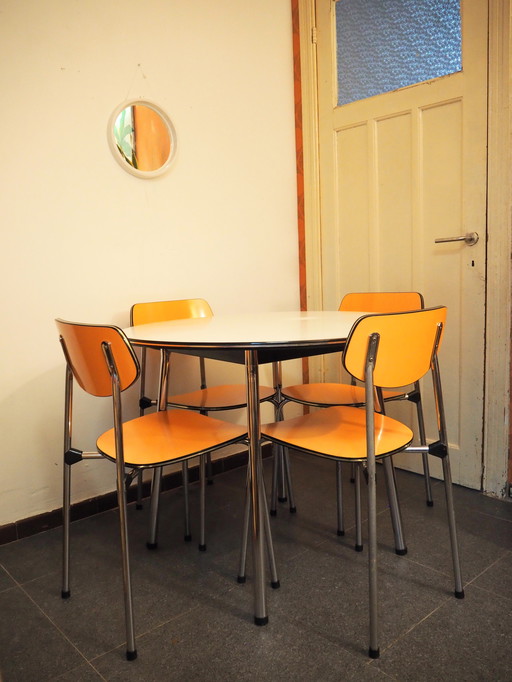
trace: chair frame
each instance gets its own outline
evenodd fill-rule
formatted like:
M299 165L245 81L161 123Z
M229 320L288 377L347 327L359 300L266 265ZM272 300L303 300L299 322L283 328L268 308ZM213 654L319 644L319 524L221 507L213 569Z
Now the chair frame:
M356 374L352 360L346 361L354 339L361 324L368 319L398 315L417 315L428 314L432 311L444 310L444 306L405 313L372 314L361 317L354 325L348 339L343 355L343 365L352 377L364 381L365 391L365 408L339 407L326 408L336 417L337 410L365 410L366 419L365 438L366 456L360 460L366 462L368 478L368 532L369 612L370 640L368 652L371 658L379 658L377 568L376 475L375 420L377 413L380 419L390 419L378 413L376 399L378 386L375 382L375 372L380 361L379 350L380 334L376 331L370 332L365 353L363 376ZM431 372L438 433L438 439L433 443L416 446L405 443L399 449L379 454L378 459L389 460L395 452L419 453L436 456L441 459L443 471L455 587L454 594L459 600L464 596L456 527L446 425L438 358L438 354L444 323L439 321L436 328L428 371ZM272 441L285 447L298 447L297 442L291 442L279 437L279 425L284 421L262 427L262 434ZM327 457L336 461L347 461L347 456L310 450L305 451L316 456ZM296 419L299 432L301 423L312 416L311 415ZM378 328L378 321L374 327Z
M73 389L75 379L90 395L112 397L113 427L115 448L116 487L119 510L126 636L126 658L133 661L137 656L135 641L135 635L127 518L127 488L137 473L145 469L161 470L164 465L197 457L201 458L201 484L204 491L205 481L204 456L211 448L153 463L138 465L128 464L132 471L127 474L125 461L121 394L137 380L140 374L140 365L133 348L121 329L111 325L93 325L67 322L63 320L56 320L60 333L59 338L66 360L64 417L63 524L62 585L61 596L65 599L70 598L70 535L71 467L81 461L91 459L113 459L104 451L85 452L74 447L72 442L73 420ZM111 341L101 341L101 348L107 371L110 376L110 388L107 392L104 386L101 392L93 392L74 374L72 358L62 333L65 325L71 327L107 330L118 339L122 348L128 352L132 373L123 385ZM217 443L216 448L238 442L246 442L246 433ZM202 535L204 535L204 516L202 516Z
M408 291L406 292L352 292L344 295L338 310L369 311L376 313L398 312L424 308L424 298L419 292ZM289 462L286 454L279 451L276 456L273 477L270 511L271 515L277 514L277 501L284 502L290 496L290 511L295 513L296 507L293 495ZM379 397L382 413L387 402L407 400L415 404L418 424L418 434L421 445L426 445L426 437L419 381L415 383L409 391L379 393ZM288 387L281 387L280 371L278 375L279 397L278 409L281 415L286 404L293 402L309 407L328 407L334 405L364 406L364 401L349 402L322 402L309 400L287 394ZM341 472L341 463L336 462L337 535L344 536ZM434 504L433 499L428 455L421 453L424 478L426 505L430 507ZM360 484L357 471L353 470L351 481L356 483L356 496L361 495L357 488ZM362 551L362 537L359 531L355 547L356 551ZM397 554L406 553L405 544L397 540ZM386 469L386 477L393 473ZM352 386L356 383L352 378ZM356 512L359 519L361 514Z
M216 404L206 404L202 407L187 402L187 398L193 398L202 392L207 391L206 370L205 358L199 356L200 388L187 394L169 396L168 389L172 350L160 349L160 368L159 395L167 395L166 406L158 404L158 400L146 397L146 376L147 348L141 347L141 377L139 387L139 400L140 416L144 414L146 409L156 405L161 409L168 407L189 410L205 415L214 411L225 411L244 408L246 404L245 400L241 402ZM132 326L146 322L173 319L185 319L199 317L213 317L213 312L208 302L201 298L193 298L139 303L133 304L130 310L130 322ZM151 518L149 536L147 547L154 550L157 546L157 532L158 498L161 482L162 471L154 470L151 498ZM182 463L182 475L184 495L184 539L190 542L191 538L188 493L189 474L187 460ZM260 387L261 401L270 401L275 403L275 391L267 387ZM210 452L206 456L207 484L213 484L213 470ZM142 476L138 476L137 508L142 508ZM162 313L162 309L171 305L176 308L177 313L174 318ZM156 311L151 314L143 311L143 321L136 321L136 311L149 310L153 305ZM206 550L205 537L200 537L199 548L202 552ZM204 505L203 493L200 502ZM243 393L245 399L245 386L243 386Z

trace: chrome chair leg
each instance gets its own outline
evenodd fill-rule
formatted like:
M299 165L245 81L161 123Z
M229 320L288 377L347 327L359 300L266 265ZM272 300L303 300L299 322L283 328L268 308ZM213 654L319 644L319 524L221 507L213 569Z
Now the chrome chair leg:
M70 497L71 475L71 465L64 462L64 475L63 498L63 564L62 587L61 594L62 598L66 599L70 597L70 577L69 573L70 569Z
M291 478L290 468L289 453L287 448L283 448L283 461L284 477L286 482L286 486L289 502L289 509L290 513L296 513L296 507L293 490Z
M245 583L246 579L246 567L247 553L250 518L250 497L249 493L250 477L249 467L247 468L246 485L246 493L245 498L244 517L242 531L241 547L239 561L239 567L237 581L240 583Z
M137 653L135 643L135 636L133 606L129 552L129 546L127 517L126 490L124 482L124 473L121 467L117 466L117 492L119 511L122 560L124 600L125 606L125 616L127 645L126 656L128 660L133 660L137 657Z
M362 525L361 502L361 463L355 463L354 469L355 499L356 534L355 551L360 552L363 550L362 535Z
M296 513L296 507L291 477L289 455L287 450L281 446L274 445L274 455L272 479L272 486L270 510L270 515L274 517L277 513L277 501L283 503L289 500L289 507L290 513Z
M211 453L207 453L206 458L206 465L207 481L208 485L212 485L213 483L213 470Z
M280 587L271 532L269 511L263 478L261 476L260 483L261 502L263 513L263 521L268 558L271 577L271 586L274 590ZM237 582L241 583L245 583L246 579L246 565L251 511L250 492L250 487L251 481L249 468L248 467L246 482L246 492L241 544Z
M343 511L343 502L342 479L342 463L338 461L336 463L336 489L337 511L337 536L344 536L345 532L344 528Z
M184 540L188 542L192 539L190 528L190 521L189 498L189 486L188 465L188 461L182 461L182 482L184 501Z
M429 464L428 454L425 452L422 453L422 462L423 466L426 501L427 506L433 506L433 500L431 482ZM418 396L416 404L417 412L418 428L420 444L423 446L427 445L421 397L419 390L419 385L414 385Z
M136 476L137 482L137 494L136 509L141 510L143 507L142 501L143 493L143 472L139 471Z
M200 471L200 532L199 551L206 551L205 530L206 502L206 486L207 470L206 456L201 454L199 463Z
M377 532L376 509L376 490L375 467L375 460L371 461L371 456L368 459L368 550L369 572L369 604L370 626L370 635L369 654L370 658L379 658L378 631L378 599L377 576Z
M146 542L148 549L157 549L157 543L158 517L162 474L162 467L158 467L154 469L153 474L150 504L150 521L149 540Z
M266 538L266 542L271 578L271 587L274 589L280 588L280 584L277 573L277 569L273 544L272 540L268 506L266 498L265 485L262 476L260 482L261 499L264 515L264 522Z
M284 458L284 448L280 448L280 460L278 484L278 501L282 503L287 502L287 492L285 471Z
M280 457L282 449L280 445L272 444L273 452L273 458L272 481L271 499L270 508L270 515L275 516L277 513L277 499L278 479L280 475Z
M395 472L392 460L392 457L385 457L383 463L385 474L386 485L391 518L395 541L395 551L397 555L403 555L407 554L407 549L404 536L401 514L398 497Z
M460 599L464 598L464 591L462 581L459 552L454 509L452 483L450 462L447 456L442 459L443 472L445 491L449 530L452 554L452 558L455 582L455 588L454 593L456 598Z

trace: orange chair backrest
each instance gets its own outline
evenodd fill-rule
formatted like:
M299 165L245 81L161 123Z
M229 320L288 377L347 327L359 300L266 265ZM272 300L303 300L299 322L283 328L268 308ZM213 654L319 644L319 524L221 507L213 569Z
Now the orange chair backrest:
M429 371L434 353L438 351L445 323L447 310L444 306L403 313L373 314L361 317L354 325L349 335L343 357L343 363L348 372L363 382L365 378L365 366L370 336L375 332L380 335L374 373L374 385L382 387L399 387L408 385L417 381ZM438 330L441 333L435 346Z
M112 396L112 385L111 378L103 348L103 344L109 344L114 358L119 376L121 391L132 385L139 375L139 364L131 345L121 329L113 326L73 323L62 320L55 320L58 330L66 359L78 384L87 392L96 396Z
M340 304L339 310L348 311L359 311L381 313L409 311L422 309L424 306L423 296L417 292L362 292L360 293L349 293L345 295Z
M206 317L212 317L213 313L211 308L207 302L203 299L184 299L182 300L177 300L137 303L132 306L131 311L131 325L134 326L144 324L182 319Z

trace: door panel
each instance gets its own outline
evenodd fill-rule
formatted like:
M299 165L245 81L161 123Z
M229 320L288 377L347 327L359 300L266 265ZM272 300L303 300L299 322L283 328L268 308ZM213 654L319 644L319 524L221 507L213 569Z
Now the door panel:
M463 71L437 79L337 107L335 55L336 45L334 16L335 4L332 0L317 0L317 40L322 244L322 292L325 309L335 309L346 292L360 290L417 290L424 294L426 305L447 304L448 312L447 328L440 360L444 378L445 401L454 480L470 487L481 487L484 357L486 209L487 73L487 0L462 2ZM434 239L458 236L477 231L480 240L473 247L459 242L436 244ZM334 381L339 376L339 363L326 360L325 377ZM397 407L402 418L412 418L409 410ZM427 423L434 416L431 407L427 406Z

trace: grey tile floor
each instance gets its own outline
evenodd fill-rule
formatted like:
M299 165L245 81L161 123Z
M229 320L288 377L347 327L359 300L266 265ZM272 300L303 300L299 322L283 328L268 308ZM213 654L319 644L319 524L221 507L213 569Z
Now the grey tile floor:
M422 477L398 471L398 481L409 554L396 556L382 477L379 473L379 566L381 658L368 660L367 552L354 552L353 494L347 478L344 483L347 533L341 538L335 534L334 464L295 453L292 463L298 513L291 515L284 504L271 520L281 588L268 591L269 625L254 626L250 556L246 584L236 583L245 472L241 468L218 476L208 490L208 551L199 553L196 543L183 543L181 489L163 494L158 551L146 550L147 510L129 510L138 660L125 661L124 624L119 565L117 513L112 511L72 523L72 596L68 601L60 598L60 528L0 547L0 676L1 682L59 680L273 680L512 680L512 505L456 486L455 498L466 599L457 601L452 595L453 586L442 482L434 483L434 508L425 507ZM197 486L191 488L192 509L197 510ZM194 511L193 528L197 528L197 515ZM270 461L264 463L268 477Z

